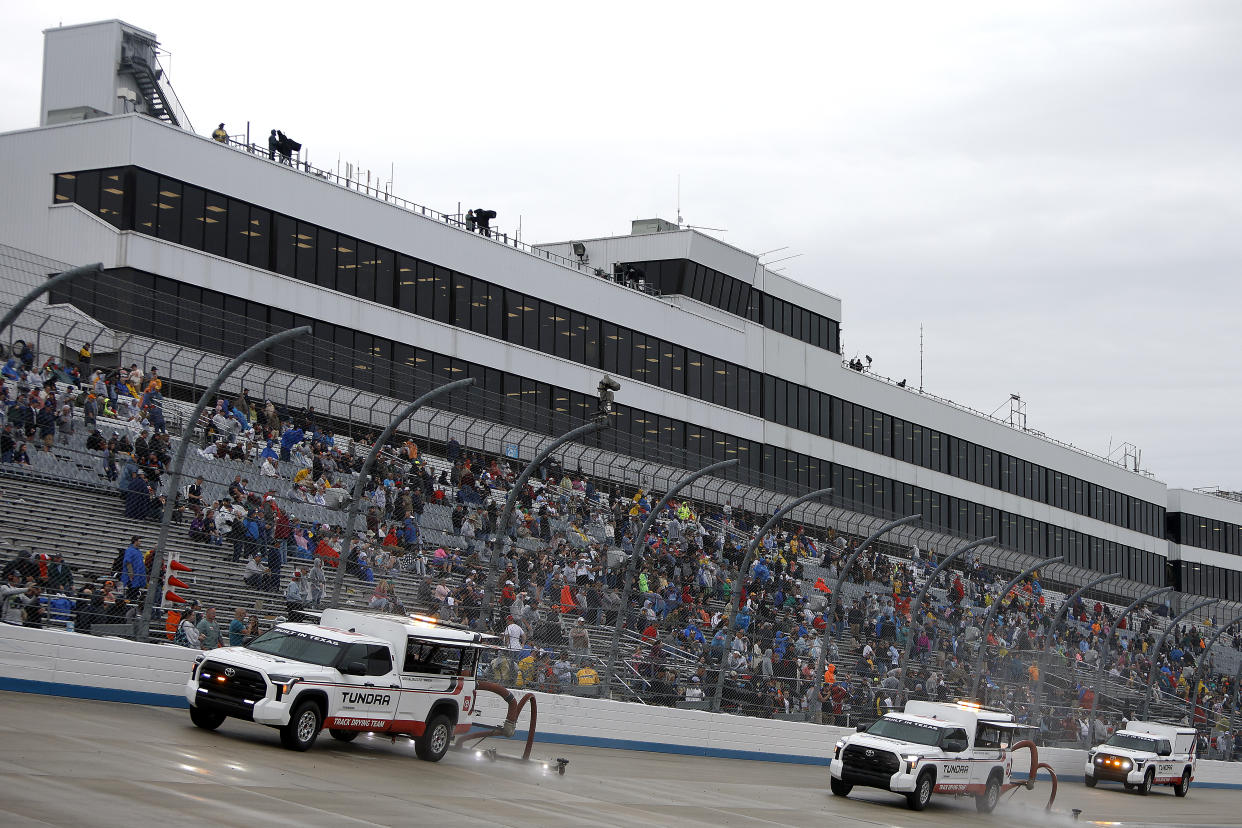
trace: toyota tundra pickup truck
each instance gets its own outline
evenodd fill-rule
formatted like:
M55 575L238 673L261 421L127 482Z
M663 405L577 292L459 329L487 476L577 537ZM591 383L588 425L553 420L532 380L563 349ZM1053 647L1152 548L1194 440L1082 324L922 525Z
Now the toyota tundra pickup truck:
M323 612L318 623L283 623L244 646L215 649L199 657L184 688L193 724L212 731L230 717L278 728L284 747L302 751L309 749L325 727L333 738L347 743L366 732L414 739L417 757L434 762L442 758L455 734L469 730L468 718L476 698L475 665L486 636L430 618L330 609Z
M1107 741L1088 752L1084 777L1086 786L1093 788L1101 781L1122 782L1127 789L1146 796L1154 785L1170 785L1177 797L1184 797L1188 793L1196 768L1195 748L1196 730L1190 727L1147 722L1133 721L1112 734Z
M909 701L902 712L890 712L869 726L838 740L829 768L831 793L847 797L854 786L866 786L903 794L910 809L923 810L934 793L973 796L979 812L990 813L996 806L1003 786L1011 781L1013 762L1009 747L1015 741L1014 734L1027 728L1015 723L1011 714L984 709L975 704Z

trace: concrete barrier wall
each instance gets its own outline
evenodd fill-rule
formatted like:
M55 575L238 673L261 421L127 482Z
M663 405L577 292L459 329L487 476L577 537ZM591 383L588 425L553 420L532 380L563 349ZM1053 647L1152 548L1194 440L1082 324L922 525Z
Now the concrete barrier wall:
M578 745L715 757L828 765L837 739L852 730L793 722L760 719L553 694L534 693L538 707L537 742ZM144 644L111 638L100 638L56 630L42 630L0 625L0 689L103 700L185 708L182 687L198 651L168 645ZM1242 765L1213 761L1200 761L1195 784L1242 790ZM1085 751L1047 748L1040 751L1040 759L1051 765L1063 782L1082 781ZM499 697L481 692L473 721L479 726L499 724L506 711ZM524 712L517 737L524 739L528 720ZM1025 772L1022 759L1017 760L1015 770Z

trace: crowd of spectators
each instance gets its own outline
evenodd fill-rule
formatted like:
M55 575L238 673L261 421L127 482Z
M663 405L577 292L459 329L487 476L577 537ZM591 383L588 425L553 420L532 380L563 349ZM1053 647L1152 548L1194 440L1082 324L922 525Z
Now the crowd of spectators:
M636 537L656 498L651 493L604 485L550 462L517 494L511 542L493 543L501 506L515 478L507 459L470 453L450 438L438 473L411 439L385 447L363 492L365 524L343 565L354 581L367 584L372 609L401 611L429 606L439 617L497 633L508 647L485 667L496 680L548 690L597 687L604 668L601 630L623 620L628 633L617 676L626 692L651 703L711 706L723 671L722 710L857 724L900 704L897 667L908 641L913 652L907 698L949 699L966 694L980 647L985 651L979 678L987 702L1010 710L1049 741L1084 741L1101 735L1088 733L1095 669L1101 662L1118 692L1141 690L1149 670L1156 670L1157 702L1178 699L1197 724L1226 736L1236 697L1235 678L1213 669L1202 643L1211 629L1186 625L1154 653L1164 607L1146 607L1120 626L1107 603L1079 600L1057 631L1047 629L1055 612L1037 574L1000 596L1008 575L969 555L941 577L922 608L909 603L937 562L936 551L875 544L845 576L851 587L830 619L828 588L860 538L785 524L760 539L753 564L740 571L747 545L764 517L733 507L675 501L667 505L643 540ZM239 584L283 599L285 613L322 607L343 546L342 526L298 519L300 503L341 510L371 438L343 447L313 409L286 411L245 391L219 399L203 422L199 458L235 474L224 495L208 500L201 476L173 494L162 489L172 450L163 415L163 380L156 369L90 370L88 358L67 369L50 359L36 372L31 349L20 344L0 373L5 415L0 454L11 463L72 433L77 409L88 432L86 449L99 454L123 498L126 518L156 521L168 507L191 535L236 565ZM4 572L3 619L21 624L71 620L84 631L94 623L131 623L150 562L134 541L106 577L72 594L72 583L49 582L44 570L60 571L64 562L18 556ZM215 619L190 608L194 637L180 620L170 634L193 645L234 639L210 630ZM423 518L429 504L450 508L452 543L428 543ZM484 613L486 579L492 555L499 555L498 612ZM621 607L622 573L637 549L639 556L631 606ZM1040 653L1052 635L1041 709L1034 710ZM979 620L1000 600L995 626L983 637ZM131 421L105 437L98 417ZM730 628L725 609L737 590L741 609ZM1222 643L1242 649L1242 634L1233 629ZM814 667L826 645L823 688Z

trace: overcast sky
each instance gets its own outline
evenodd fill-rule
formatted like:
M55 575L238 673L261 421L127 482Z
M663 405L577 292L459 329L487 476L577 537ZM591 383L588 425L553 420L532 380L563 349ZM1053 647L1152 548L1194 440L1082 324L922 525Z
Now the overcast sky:
M843 299L845 356L871 354L880 373L919 382L919 323L926 328L926 390L990 413L1016 391L1028 402L1029 426L1098 454L1127 440L1140 446L1144 466L1173 486L1242 488L1242 455L1237 430L1242 198L1242 2L836 3L615 3L203 4L47 1L6 5L0 38L1 130L33 126L38 116L42 28L115 17L153 31L172 54L169 75L197 130L206 133L223 119L232 133L280 128L305 144L313 164L334 168L339 157L394 178L397 195L449 212L460 202L497 209L497 224L533 243L628 232L631 218L676 217L678 175L685 221L728 230L719 238L755 253L788 245L785 273Z

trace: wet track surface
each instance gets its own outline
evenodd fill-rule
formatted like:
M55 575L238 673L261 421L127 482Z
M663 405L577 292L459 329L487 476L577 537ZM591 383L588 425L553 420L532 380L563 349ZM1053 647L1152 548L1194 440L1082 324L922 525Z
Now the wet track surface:
M307 754L282 749L276 731L231 719L214 734L193 728L185 711L14 693L0 695L0 825L139 826L143 825L284 826L415 825L454 826L603 826L696 825L753 826L866 825L870 826L1073 825L1070 808L1083 809L1079 824L1216 826L1242 824L1242 792L1196 788L1183 800L1164 787L1143 798L1110 786L1088 791L1080 782L1062 785L1053 815L1043 813L1048 787L1018 792L988 817L976 813L973 800L936 797L924 813L909 812L897 795L859 788L845 800L828 794L825 768L808 766L536 744L534 755L542 760L570 759L564 777L538 763L488 762L470 752L451 751L439 765L416 760L411 742L362 737L350 745L323 736ZM518 743L495 742L500 753L520 754Z

